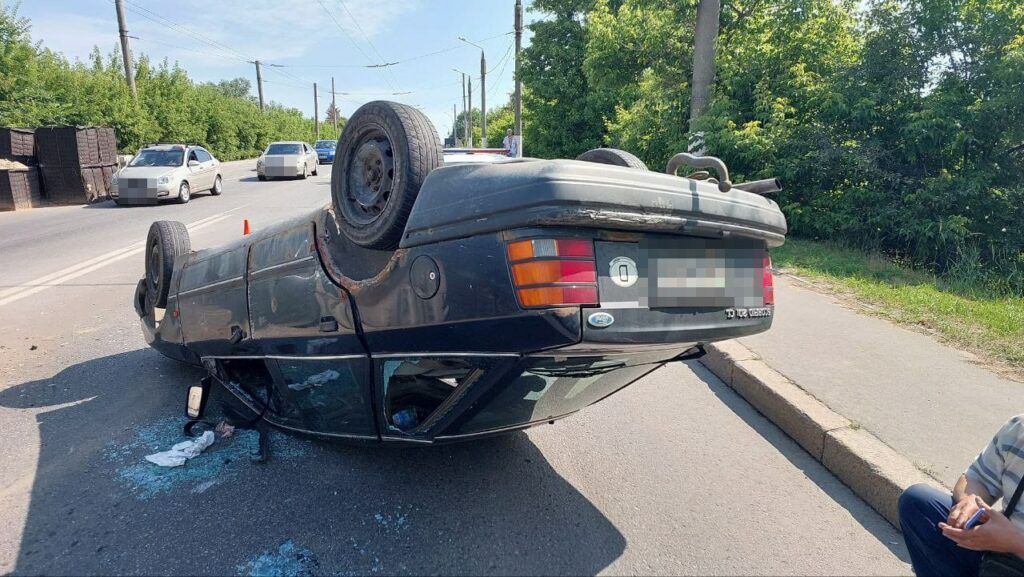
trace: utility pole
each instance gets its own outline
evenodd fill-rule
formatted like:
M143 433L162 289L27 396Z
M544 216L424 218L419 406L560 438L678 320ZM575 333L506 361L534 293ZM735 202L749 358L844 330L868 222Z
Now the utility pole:
M318 98L317 83L315 82L313 83L314 107L314 114L315 136L315 140L319 140L320 138L319 122L318 107Z
M468 135L469 147L473 148L472 117L472 79L470 75L467 80L467 98L469 105L469 109L466 121L468 127L467 131Z
M515 121L514 138L518 138L517 157L522 157L523 151L522 100L522 89L520 71L521 44L523 28L523 8L521 0L516 0L515 5L515 18L514 22L515 28L515 88L514 105Z
M462 100L464 120L463 141L463 145L465 146L466 141L468 138L468 126L466 121L468 114L466 103L466 75L462 72Z
M710 102L715 75L715 43L719 31L720 7L720 0L700 0L697 10L694 38L694 43L690 122L690 131L693 132L693 124L704 112Z
M335 84L334 77L332 77L332 82L331 84L332 88L331 92L332 98L331 104L332 108L333 120L333 126L336 133L338 128L338 120L339 112L336 106L335 93Z
M481 146L487 149L487 121L486 116L487 112L486 101L486 72L487 72L484 48L462 36L459 36L458 39L472 46L479 48L481 52L481 62L480 66L481 74L481 88L482 136Z
M254 62L256 69L256 74L258 89L259 104L261 112L264 112L265 109L264 98L263 81L261 71L261 64L259 60L257 60Z
M132 94L137 100L133 59L129 43L128 31L126 25L123 0L115 0L116 11L118 22L121 47L127 83Z
M487 120L486 116L487 112L486 103L486 62L483 50L481 50L481 82L480 86L481 98L482 128L482 135L481 148L487 148Z
M453 114L452 137L452 143L453 147L457 146L457 135L456 131L457 111L457 106L453 102Z

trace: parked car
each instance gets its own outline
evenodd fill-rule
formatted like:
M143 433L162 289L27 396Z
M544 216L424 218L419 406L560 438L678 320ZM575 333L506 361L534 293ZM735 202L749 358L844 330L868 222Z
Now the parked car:
M220 163L211 153L201 146L178 144L157 144L143 147L126 166L112 177L110 197L119 205L134 204L155 204L164 199L173 199L180 203L187 203L195 193L207 191L216 196L223 192L223 182Z
M318 160L321 164L326 163L328 164L333 163L336 146L337 142L334 140L319 140L315 142L314 147L318 157Z
M271 143L257 161L257 174L260 181L269 179L267 178L298 177L304 179L309 175L317 175L319 166L317 154L307 143L295 141Z
M189 416L202 419L211 398L238 422L264 422L286 430L340 440L424 445L493 435L559 419L606 398L667 363L702 356L704 343L760 333L770 328L775 310L768 248L782 245L788 227L778 205L764 195L780 189L776 180L732 185L720 159L679 154L670 161L668 174L650 171L633 154L611 149L591 151L574 160L505 159L444 166L441 143L429 120L413 107L376 101L356 110L340 138L331 180L332 202L311 214L272 226L222 247L192 252L185 227L179 222L154 222L147 241L146 275L138 284L134 302L147 343L168 357L204 367L209 377L189 390ZM717 180L700 171L685 178L673 174L682 166L715 169Z

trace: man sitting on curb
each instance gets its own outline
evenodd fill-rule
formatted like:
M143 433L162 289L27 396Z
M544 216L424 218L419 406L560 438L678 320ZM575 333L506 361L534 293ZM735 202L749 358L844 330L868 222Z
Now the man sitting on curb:
M1024 414L1009 420L956 483L952 494L921 484L910 487L900 496L898 507L901 527L914 571L917 576L958 575L978 575L984 552L1008 553L1024 558L1024 513L1016 502L1024 485ZM1001 496L1007 499L1006 515L989 507ZM969 529L964 526L979 509L984 509L978 524Z

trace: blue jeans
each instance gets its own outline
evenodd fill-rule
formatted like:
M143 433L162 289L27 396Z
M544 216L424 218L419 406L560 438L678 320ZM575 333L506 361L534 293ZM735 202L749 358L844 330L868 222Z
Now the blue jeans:
M937 524L946 520L953 505L952 496L948 493L920 483L906 489L900 497L898 504L900 523L915 575L920 577L929 576L974 576L978 575L982 553L962 548L943 535Z

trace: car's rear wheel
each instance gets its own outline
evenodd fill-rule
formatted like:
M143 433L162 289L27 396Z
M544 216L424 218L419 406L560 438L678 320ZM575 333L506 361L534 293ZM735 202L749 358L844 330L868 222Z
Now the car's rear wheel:
M313 176L317 176L318 175L318 171L319 165L317 164L318 165L314 165L314 168L312 174Z
M303 180L307 178L308 174L308 165L304 164L300 178L303 179Z
M151 226L148 234L146 248L146 295L152 306L165 309L169 293L171 277L176 259L190 252L191 248L188 231L183 223L175 221L156 221Z
M628 152L619 149L609 148L600 148L590 150L579 155L575 160L606 164L643 170L649 170L644 162L634 155Z
M184 204L189 202L191 194L190 186L187 182L183 181L179 188L179 194L176 200L179 204Z
M263 175L258 175L257 177L259 181L266 181L267 179L267 177Z
M222 186L222 179L220 175L217 175L215 179L214 184L211 190L211 194L216 196L222 194L223 191Z
M398 246L411 210L424 180L433 169L443 165L443 154L440 140L430 120L420 111L412 107L388 101L375 101L360 107L349 120L339 141L332 168L331 186L334 205L342 220L342 230L347 237L361 246L379 249L393 249Z

